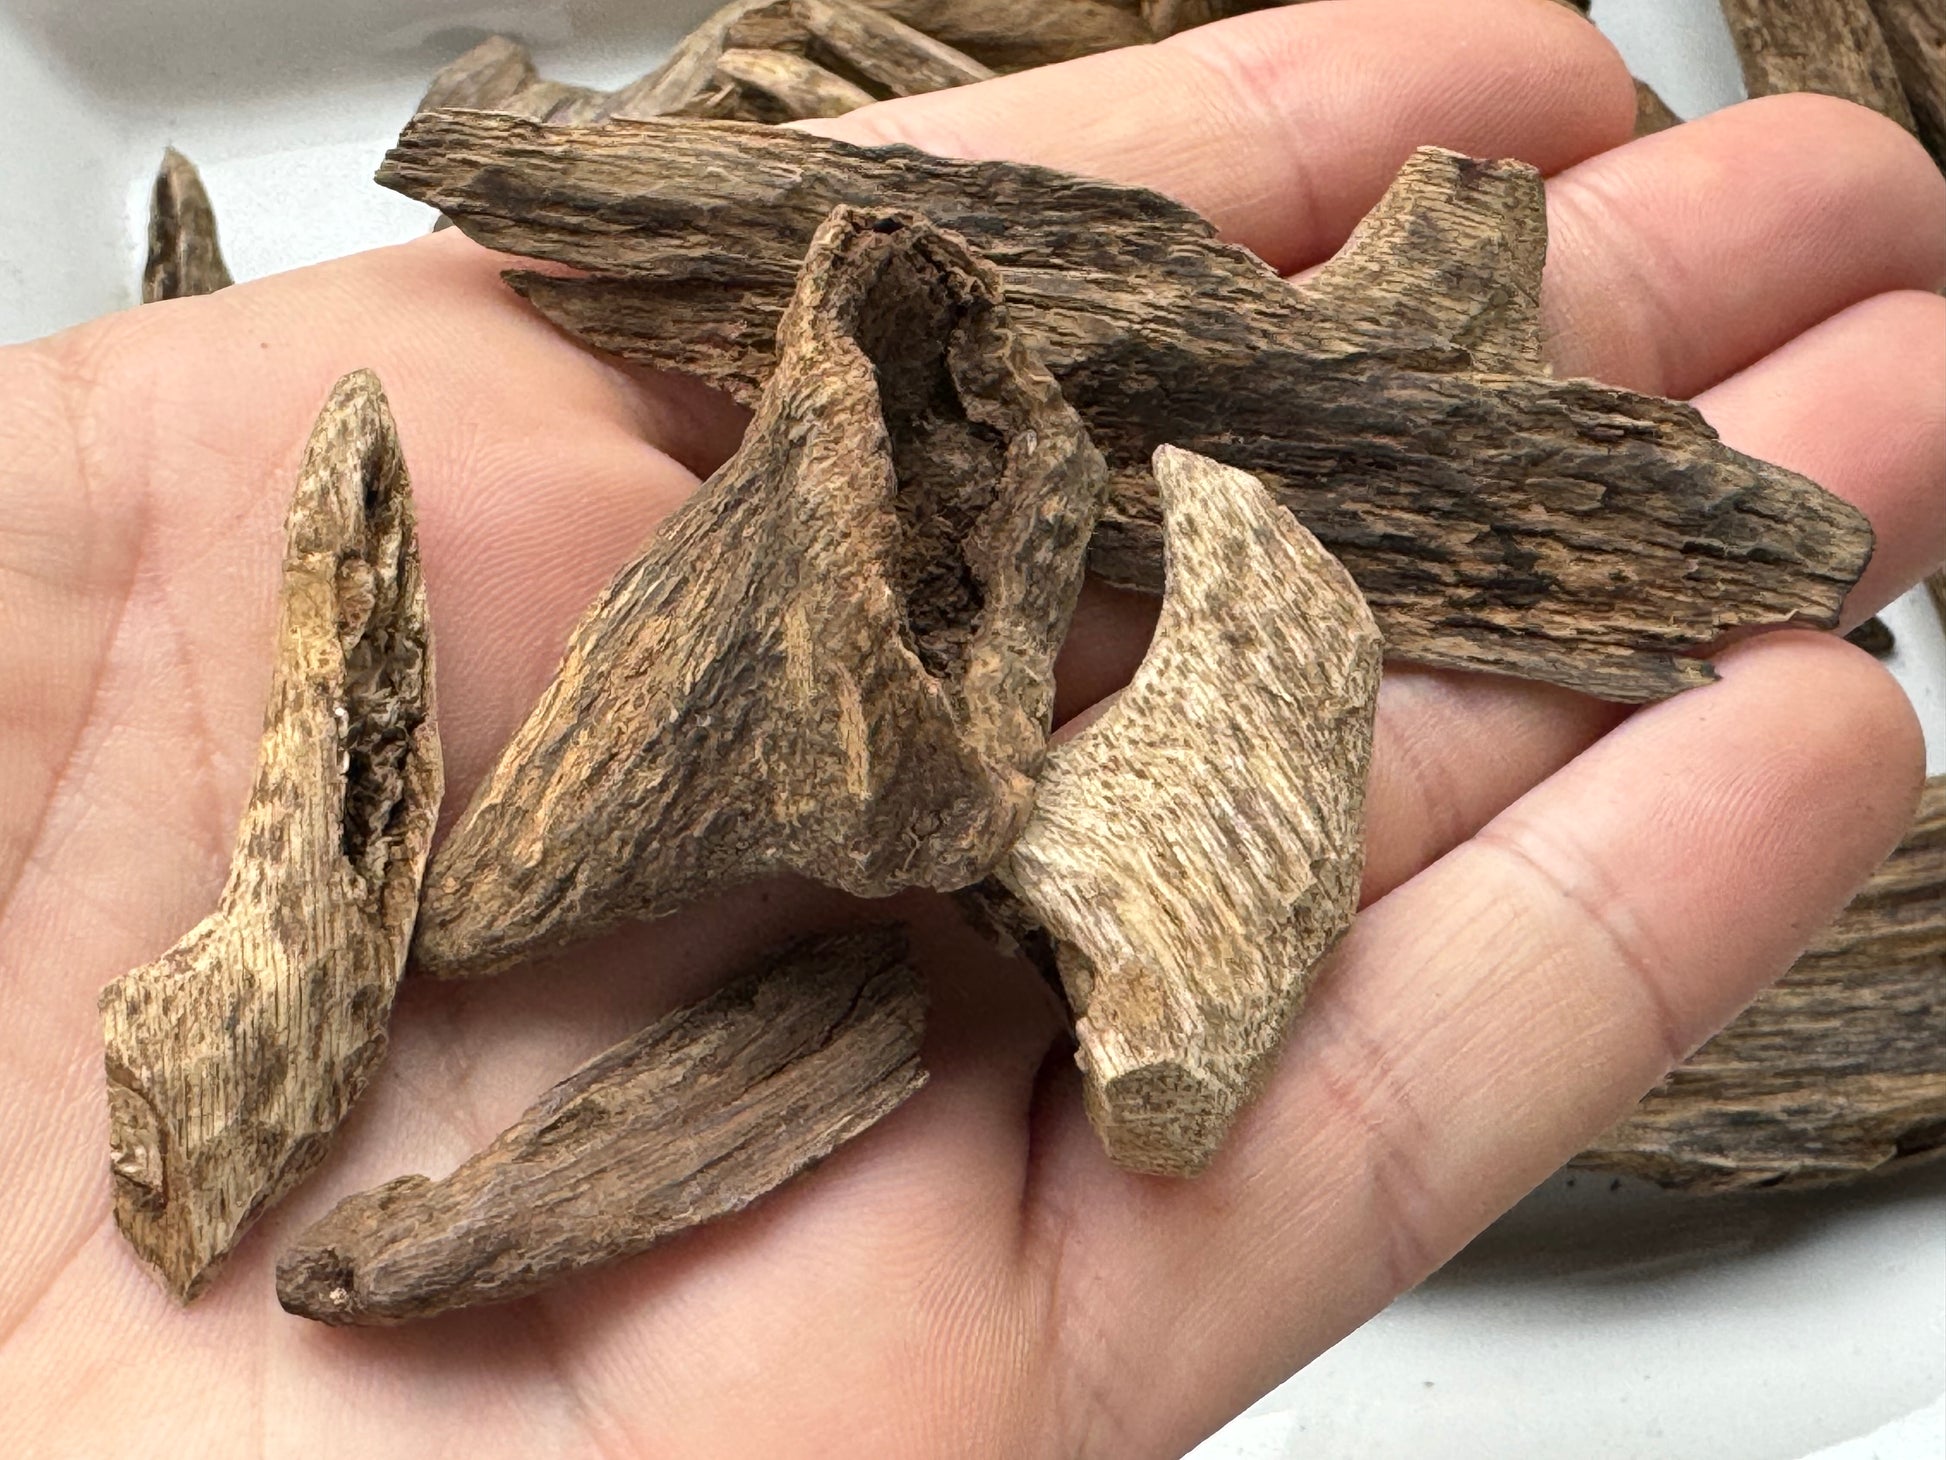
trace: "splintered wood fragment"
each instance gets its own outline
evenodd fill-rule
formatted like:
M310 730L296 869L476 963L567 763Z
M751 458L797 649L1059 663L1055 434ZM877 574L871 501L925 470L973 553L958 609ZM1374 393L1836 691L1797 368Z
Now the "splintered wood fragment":
M166 150L152 189L148 252L143 279L142 298L145 303L209 294L228 287L234 282L222 256L214 211L197 169L173 147Z
M897 928L800 942L702 1004L674 1013L608 1051L547 1092L517 1123L441 1182L413 1175L346 1199L302 1235L277 1263L277 1291L286 1310L330 1324L390 1324L523 1296L573 1272L641 1253L669 1235L742 1210L883 1119L925 1084L920 1055L925 1009L923 985L904 961L906 940Z
M996 73L971 57L891 16L850 0L793 0L791 9L817 39L850 66L899 97L953 88L989 79Z
M1919 137L1937 161L1946 167L1946 0L1871 0L1872 9L1878 20L1912 112Z
M780 337L781 360L738 455L665 523L643 555L617 577L576 628L563 667L444 845L429 876L415 952L418 965L440 975L487 972L624 918L663 915L712 890L787 869L868 898L919 885L947 892L984 878L1026 824L1051 718L1054 657L1069 624L1102 494L1106 468L1049 374L1022 344L1002 302L998 275L963 244L915 216L838 209L815 237Z
M419 104L418 110L453 108L488 110L501 109L508 100L539 79L528 49L508 37L495 35L482 42L438 72Z
M727 49L718 60L717 76L756 92L778 104L791 119L830 118L870 105L876 99L863 89L807 59L784 51Z
M1185 1177L1204 1169L1266 1074L1320 960L1352 922L1363 860L1363 806L1382 656L1381 635L1349 575L1253 478L1204 458L1163 447L1155 462L1167 522L1168 584L1153 645L1135 679L1098 721L1049 754L1033 819L990 883L968 900L1029 951L1049 946L1073 1011L1088 1111L1113 1160L1134 1170Z
M1636 137L1648 136L1681 124L1681 119L1648 83L1636 79L1635 84L1637 99L1637 118L1634 133Z
M1946 1150L1946 777L1928 782L1913 830L1849 908L1784 978L1581 1157L1576 1164L1640 1176L1665 1186L1708 1192L1846 1180L1905 1166Z
M431 113L415 118L379 176L389 185L455 216L475 239L502 252L571 264L580 278L517 272L509 280L552 320L596 346L644 364L694 375L752 401L772 372L776 326L811 235L834 204L912 209L971 240L999 266L1016 319L1083 416L1115 475L1091 565L1112 582L1160 590L1163 531L1147 460L1158 444L1175 443L1257 475L1354 574L1400 659L1538 678L1624 702L1662 697L1712 677L1695 653L1742 627L1789 622L1828 628L1871 551L1865 518L1806 479L1730 451L1692 408L1595 384L1547 378L1535 354L1546 210L1534 170L1429 150L1415 159L1370 226L1305 289L1296 289L1184 208L1156 194L1015 164L942 160L905 148L863 149L783 129L669 120L556 130L483 114Z
M1946 571L1931 574L1926 580L1926 588L1943 627L1946 627Z
M1891 654L1896 647L1895 634L1882 619L1874 617L1867 620L1845 636L1850 643L1875 657L1884 658Z
M1916 125L1888 45L1869 0L1720 0L1739 54L1748 92L1753 97L1798 91L1818 92L1847 99L1874 109L1912 130Z
M867 4L963 52L997 71L1016 71L1052 64L1107 50L1152 42L1156 36L1142 16L1107 0L861 0Z
M289 518L277 655L254 787L237 834L232 870L216 911L159 960L122 977L102 993L116 1222L177 1299L195 1297L248 1225L316 1165L385 1051L387 1021L408 945L443 783L434 719L431 648L410 489L389 411L376 378L363 371L340 381L316 426Z

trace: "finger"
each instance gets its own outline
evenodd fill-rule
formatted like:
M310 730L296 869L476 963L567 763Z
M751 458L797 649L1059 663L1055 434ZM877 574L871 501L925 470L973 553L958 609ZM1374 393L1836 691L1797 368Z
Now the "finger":
M1550 353L1559 374L1585 376L1656 394L1687 397L1727 377L1834 313L1881 293L1902 289L1935 290L1946 283L1946 180L1911 136L1874 112L1826 97L1802 94L1767 98L1725 110L1591 159L1556 178L1549 187L1550 258L1543 297Z
M954 91L889 102L807 127L864 146L904 142L943 156L1030 162L1158 189L1206 215L1228 236L1286 272L1318 261L1335 250L1380 197L1414 147L1431 144L1479 155L1520 157L1551 173L1627 139L1633 126L1633 85L1611 45L1581 19L1538 0L1484 0L1461 7L1435 0L1339 0L1271 10L1188 31L1160 45L1115 51Z
M1267 1091L1210 1173L1190 1184L1141 1179L1111 1170L1078 1113L1048 1123L1040 1186L1063 1257L1060 1280L1077 1316L1071 1349L1134 1434L1169 1425L1184 1394L1209 1395L1202 1423L1211 1426L1424 1276L1601 1130L1783 969L1900 837L1923 774L1923 748L1911 710L1895 683L1863 654L1823 636L1783 633L1727 654L1724 683L1647 710L1495 821L1486 832L1363 914L1327 972ZM1135 1381L1155 1332L1172 1334L1173 1380L1161 1393Z

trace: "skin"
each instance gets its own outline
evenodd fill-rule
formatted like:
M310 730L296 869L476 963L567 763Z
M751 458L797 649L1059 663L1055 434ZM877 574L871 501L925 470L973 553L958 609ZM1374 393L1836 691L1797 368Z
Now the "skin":
M497 260L449 234L194 300L139 309L0 357L0 1124L0 1452L105 1454L290 1455L531 1455L1173 1457L1430 1272L1585 1143L1778 974L1900 836L1923 773L1910 707L1878 665L1828 636L1773 632L1720 655L1723 683L1636 714L1509 681L1395 669L1385 685L1373 785L1367 910L1333 960L1272 1084L1205 1179L1171 1184L1111 1169L1085 1122L1053 1008L1032 975L990 955L936 901L902 899L935 999L931 1086L882 1126L752 1212L526 1303L393 1332L333 1332L280 1313L269 1284L274 1251L343 1194L410 1170L442 1175L573 1065L787 935L859 916L815 889L768 885L479 985L407 987L392 1055L325 1169L251 1235L206 1300L177 1311L131 1259L109 1219L96 991L165 948L214 903L251 770L267 673L281 522L308 425L337 375L369 364L389 387L419 492L455 810L547 680L577 611L734 442L736 415L694 389L613 369L557 336L496 283ZM1693 397L1733 445L1809 473L1871 514L1881 548L1848 613L1863 619L1946 555L1946 185L1910 138L1869 113L1818 97L1768 99L1635 143L1627 72L1593 28L1546 0L1341 0L1258 14L1161 45L854 114L828 132L1066 166L1169 190L1292 273L1328 257L1416 142L1530 159L1551 174L1550 338L1559 370ZM1152 604L1093 594L1064 659L1064 715L1112 694L1140 658Z

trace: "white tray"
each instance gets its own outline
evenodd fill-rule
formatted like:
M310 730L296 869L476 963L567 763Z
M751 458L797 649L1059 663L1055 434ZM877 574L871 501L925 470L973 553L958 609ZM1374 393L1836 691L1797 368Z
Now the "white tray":
M1197 1460L1255 1460L1302 1455L1388 1460L1548 1460L1582 1455L1635 1460L1795 1460L1840 1444L1842 1460L1940 1460L1946 1442L1946 1168L1848 1192L1697 1202L1591 1176L1557 1177L1443 1271L1197 1451ZM638 74L710 7L708 0L555 0L531 5L440 0L0 0L0 128L10 140L0 184L0 341L30 338L135 302L150 176L166 142L181 146L201 167L219 212L226 255L241 280L418 235L430 225L426 210L370 184L372 170L433 71L485 34L502 29L530 41L551 75L610 86ZM1694 115L1740 98L1736 67L1714 0L1597 0L1596 17L1680 114ZM1928 723L1936 771L1946 769L1946 641L1925 605L1909 599L1888 614L1901 644L1898 667Z

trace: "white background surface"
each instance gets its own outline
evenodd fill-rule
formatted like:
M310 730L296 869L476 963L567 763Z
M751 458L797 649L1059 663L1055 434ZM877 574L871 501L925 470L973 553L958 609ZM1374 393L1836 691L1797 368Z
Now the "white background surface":
M1941 1460L1946 1446L1946 1172L1939 1167L1852 1192L1692 1202L1592 1176L1555 1178L1447 1268L1197 1451L1195 1460L1280 1460L1287 1456L1492 1460L1800 1460ZM149 179L164 143L179 145L202 167L219 213L226 253L240 280L419 235L431 221L425 209L374 187L368 177L433 70L498 29L530 41L551 76L610 86L639 73L711 6L706 0L550 0L529 4L407 0L0 0L0 126L10 140L0 176L0 341L29 338L135 302ZM1595 18L1681 115L1692 116L1739 99L1738 70L1713 0L1597 0ZM1936 772L1946 768L1946 642L1928 608L1911 599L1887 615L1900 637L1899 667L1929 724Z

